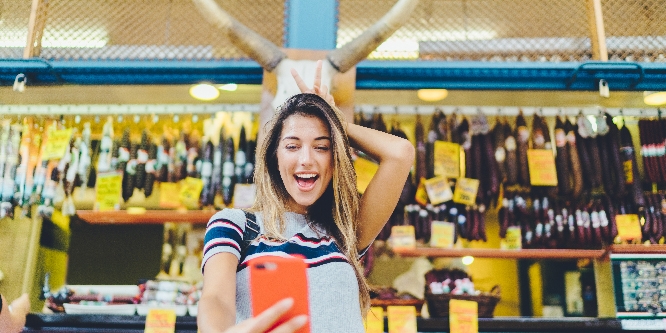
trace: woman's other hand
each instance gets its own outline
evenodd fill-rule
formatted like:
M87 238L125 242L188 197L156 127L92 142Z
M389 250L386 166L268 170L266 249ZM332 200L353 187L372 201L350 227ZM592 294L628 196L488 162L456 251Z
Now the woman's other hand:
M30 302L27 294L24 294L16 299L10 304L7 306L6 300L3 300L3 308L1 313L0 311L0 332L14 333L23 331L26 321L26 317L30 310Z
M294 302L290 297L275 304L257 316L248 319L228 329L223 333L263 333L272 327L274 323L278 320L293 306ZM307 323L308 318L304 314L293 318L283 323L269 332L273 333L293 333Z
M322 61L318 60L317 62L313 87L310 89L302 79L296 70L292 68L291 73L295 80L297 85L302 93L310 93L315 94L321 97L328 102L331 106L335 106L335 102L333 96L330 94L329 89L325 84L321 84Z

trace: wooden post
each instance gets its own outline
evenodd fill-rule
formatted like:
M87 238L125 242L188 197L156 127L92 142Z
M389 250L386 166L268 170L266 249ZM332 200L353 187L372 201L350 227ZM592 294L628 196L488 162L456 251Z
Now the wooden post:
M587 0L588 18L593 59L603 61L608 61L608 56L602 10L601 5L601 0Z
M33 0L32 2L31 11L29 19L28 33L26 45L24 50L23 57L25 59L38 56L41 52L41 43L46 22L48 5L48 0Z

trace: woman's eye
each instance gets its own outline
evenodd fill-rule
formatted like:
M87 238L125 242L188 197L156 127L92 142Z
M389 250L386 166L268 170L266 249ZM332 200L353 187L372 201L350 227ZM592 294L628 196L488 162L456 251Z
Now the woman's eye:
M322 151L328 151L329 149L329 147L325 146L319 146L314 149L316 149Z
M285 148L288 150L294 150L298 148L296 145L287 145Z

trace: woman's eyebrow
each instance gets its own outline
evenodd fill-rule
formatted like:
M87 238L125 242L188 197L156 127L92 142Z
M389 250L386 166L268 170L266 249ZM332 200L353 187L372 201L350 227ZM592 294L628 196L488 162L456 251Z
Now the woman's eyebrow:
M286 136L281 139L281 141L288 140L301 140L299 137L295 136ZM330 142L331 138L328 136L321 136L315 138L314 141L325 140L329 140Z

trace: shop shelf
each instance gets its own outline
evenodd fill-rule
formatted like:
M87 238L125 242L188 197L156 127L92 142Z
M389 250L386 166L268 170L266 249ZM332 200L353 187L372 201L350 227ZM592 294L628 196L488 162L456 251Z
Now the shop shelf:
M606 250L566 249L527 249L513 250L491 249L468 248L460 249L446 249L423 247L418 247L414 249L397 249L393 251L401 256L410 257L455 257L472 256L478 258L522 259L595 259L604 257L607 253Z
M656 244L644 245L640 244L636 245L622 244L611 245L610 253L615 254L666 254L666 244Z
M217 212L213 210L179 211L181 210L148 210L135 212L123 210L117 211L105 211L105 212L85 210L79 210L76 215L81 220L87 223L96 225L105 224L163 224L167 222L202 224L206 224L211 217Z

